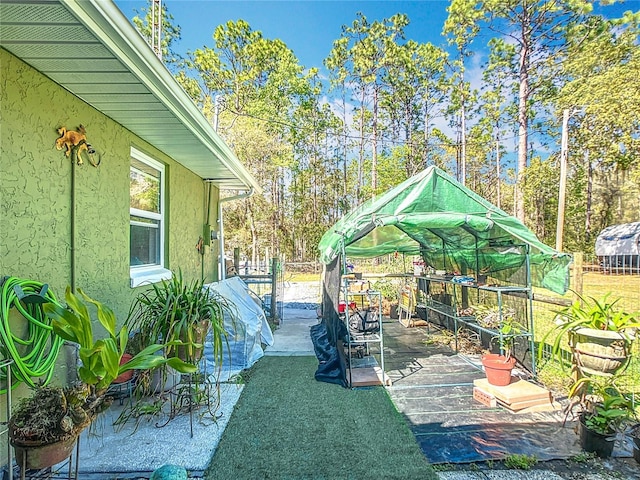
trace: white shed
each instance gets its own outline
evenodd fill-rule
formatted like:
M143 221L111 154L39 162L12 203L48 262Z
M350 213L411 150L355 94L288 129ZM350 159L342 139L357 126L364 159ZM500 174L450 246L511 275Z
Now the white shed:
M595 251L601 266L606 271L613 271L617 273L633 272L640 273L640 222L634 222L632 223L622 224L610 226L601 231L596 240Z

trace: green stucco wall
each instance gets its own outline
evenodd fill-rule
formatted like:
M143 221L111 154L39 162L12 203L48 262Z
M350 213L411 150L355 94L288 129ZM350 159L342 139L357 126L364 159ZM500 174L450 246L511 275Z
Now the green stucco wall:
M129 187L130 147L134 146L166 165L168 219L166 241L167 269L181 270L186 278L205 276L207 281L214 281L217 275L217 248L206 249L203 256L196 249L206 214L206 186L200 178L118 124L4 50L0 49L1 76L0 81L0 276L9 275L48 283L59 299L63 299L65 287L72 282L72 246L75 246L75 285L113 309L119 321L124 321L133 297L142 287L131 290L129 272ZM58 127L76 128L81 124L85 126L88 141L101 156L99 168L86 164L78 166L54 147ZM213 188L210 223L216 224L218 190ZM72 217L74 217L75 234L72 240ZM5 408L1 396L0 408Z

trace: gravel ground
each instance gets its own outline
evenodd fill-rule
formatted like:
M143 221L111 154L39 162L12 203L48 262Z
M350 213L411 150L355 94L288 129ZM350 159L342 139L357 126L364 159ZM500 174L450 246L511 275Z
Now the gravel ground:
M309 309L316 309L320 302L321 286L319 282L286 282L284 286L284 292L282 298L284 308Z

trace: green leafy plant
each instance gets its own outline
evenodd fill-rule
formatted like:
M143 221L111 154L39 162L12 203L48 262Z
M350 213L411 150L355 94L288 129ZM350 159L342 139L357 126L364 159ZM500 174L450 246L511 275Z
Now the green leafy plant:
M215 363L222 363L223 345L226 334L224 327L225 314L235 318L233 306L216 292L205 289L203 280L185 281L180 271L171 280L152 285L151 289L142 292L137 296L132 304L126 323L129 329L142 337L143 343L166 343L165 357L174 357L181 353L189 361L197 361L201 352L202 340L210 327L212 334L213 354Z
M392 302L398 300L399 285L396 284L398 283L388 279L380 279L375 281L372 285L372 289L380 292L383 298L388 300Z
M35 389L31 396L23 399L15 409L9 421L9 435L13 445L44 445L70 439L76 436L94 420L99 413L109 406L110 400L106 393L109 386L120 374L135 369L149 369L168 364L182 373L196 372L196 366L175 358L167 359L155 353L166 347L161 344L148 345L127 362L119 365L127 346L128 332L125 326L117 330L115 315L107 306L93 299L78 288L79 298L67 287L65 293L66 307L52 303L43 304L43 310L50 319L54 333L65 340L79 345L78 353L81 364L78 369L79 382L67 387L45 387ZM107 337L95 339L92 319L88 307L82 300L95 306L99 323L107 333Z
M635 417L634 405L632 399L623 394L615 384L616 376L608 377L592 377L586 376L578 379L572 386L569 392L569 398L574 399L572 405L580 407L585 425L589 429L602 435L608 435L623 431L629 421Z
M584 415L584 420L585 424L589 429L601 434L605 435L621 431L626 424L634 415L633 403L616 388L610 386L601 392L600 400L595 402L591 407L591 411L587 411Z
M96 307L98 320L108 335L104 338L94 339L92 320L87 306L67 286L65 294L67 308L51 303L45 304L43 308L47 316L52 319L52 326L55 333L62 338L79 345L79 356L81 363L78 372L80 380L94 389L97 394L103 393L118 375L130 370L139 369L152 369L164 364L168 364L182 373L196 372L196 367L177 358L167 359L155 354L166 345L154 343L147 345L127 362L120 366L120 360L126 349L129 333L125 325L117 331L115 315L110 308L86 295L80 288L78 292L83 299Z
M499 332L499 337L494 337L498 342L501 350L506 358L507 359L511 358L515 342L517 336L522 334L524 330L518 321L512 316L504 316L498 330Z
M538 357L543 359L547 340L555 335L551 347L552 356L561 360L562 342L565 334L583 328L619 333L622 339L630 345L634 338L635 329L640 328L639 313L627 313L618 308L619 298L609 302L610 294L606 294L600 301L592 297L585 298L579 295L577 300L569 306L557 312L556 323L555 327L548 331L539 343Z
M491 329L498 330L503 323L512 324L517 321L516 318L517 314L515 309L507 306L508 305L503 305L501 310L499 306L495 305L490 306L481 304L473 306L478 324L483 327Z
M505 467L509 469L529 470L536 464L538 460L535 455L515 454L511 454L506 457L504 461Z

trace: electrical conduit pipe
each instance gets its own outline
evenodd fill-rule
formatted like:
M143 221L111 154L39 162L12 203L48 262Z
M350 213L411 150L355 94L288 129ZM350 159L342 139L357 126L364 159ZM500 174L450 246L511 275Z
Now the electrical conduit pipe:
M218 206L219 239L219 250L220 280L224 280L226 277L226 269L224 245L224 231L223 212L222 208L224 203L236 200L251 197L254 193L254 189L252 186L250 190L238 195L219 199Z

